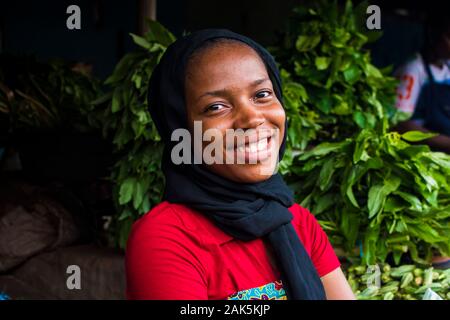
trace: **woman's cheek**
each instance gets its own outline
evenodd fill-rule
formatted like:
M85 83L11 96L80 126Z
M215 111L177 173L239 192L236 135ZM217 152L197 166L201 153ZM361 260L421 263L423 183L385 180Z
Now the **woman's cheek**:
M284 108L280 105L282 104L277 104L279 105L273 107L266 115L266 119L276 127L280 130L280 134L284 132L285 126L286 114Z

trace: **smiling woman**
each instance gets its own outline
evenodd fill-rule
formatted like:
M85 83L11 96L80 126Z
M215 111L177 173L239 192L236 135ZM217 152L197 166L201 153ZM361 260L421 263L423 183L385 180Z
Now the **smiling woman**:
M134 224L127 246L127 297L133 299L354 299L353 294L340 269L339 262L325 234L311 213L294 202L292 193L273 166L284 154L287 123L282 101L280 76L274 60L266 50L250 39L227 30L209 29L196 32L178 40L168 48L152 75L149 90L149 104L152 117L165 145L162 166L166 182L163 201ZM218 152L228 159L243 157L244 163L234 161L223 163L175 163L171 157L175 144L171 138L176 129L184 129L195 135L197 121L202 124L201 130L203 135L210 129L217 133L220 141ZM203 140L199 148L192 146L191 161L209 146ZM230 140L229 132L235 133Z
M264 63L255 50L235 40L220 38L215 38L195 52L189 59L186 71L185 87L188 124L192 130L191 124L195 121L201 121L204 131L213 128L220 131L224 137L235 130L250 132L240 151L237 143L233 143L235 150L243 152L245 163L219 164L212 164L209 169L221 176L237 182L259 182L267 179L267 172L274 172L274 161L267 161L270 156L275 159L283 139L286 116L280 101L275 94L273 86ZM261 140L261 146L266 145L268 152L258 152L258 144ZM274 140L271 135L263 134L263 132L279 132Z

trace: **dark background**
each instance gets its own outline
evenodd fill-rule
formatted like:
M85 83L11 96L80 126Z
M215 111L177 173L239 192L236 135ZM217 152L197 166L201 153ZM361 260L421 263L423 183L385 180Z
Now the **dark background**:
M36 54L39 59L44 60L55 57L59 57L71 61L80 61L93 64L95 75L104 78L111 72L113 67L124 54L132 50L134 46L129 36L129 32L138 33L138 19L139 1L101 0L57 0L26 1L22 0L8 1L3 0L0 4L0 52L19 54ZM203 0L157 0L157 19L178 37L184 32L209 27L218 27L227 28L251 37L264 45L269 45L275 40L276 30L282 29L287 16L294 5L307 3L307 0L260 0L256 1L236 0L221 1ZM423 14L440 3L437 1L384 1L369 1L381 7L383 36L376 44L371 46L374 64L381 67L391 64L397 66L421 47L422 39ZM81 30L67 30L66 25L66 8L73 3L81 7Z

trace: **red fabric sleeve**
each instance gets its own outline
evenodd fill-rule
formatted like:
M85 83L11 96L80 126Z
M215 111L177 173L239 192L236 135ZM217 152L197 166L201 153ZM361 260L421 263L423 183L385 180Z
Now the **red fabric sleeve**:
M309 238L305 241L309 243L309 248L312 261L316 268L320 277L322 277L339 267L340 267L340 263L332 247L326 234L323 230L313 214L312 214L306 209L300 206L301 225L304 233L304 237Z
M195 251L195 239L185 231L182 224L174 210L168 207L162 208L157 206L134 224L127 244L126 257L127 299L170 300L201 300L208 299L207 290L207 285L204 268L198 258L199 253Z

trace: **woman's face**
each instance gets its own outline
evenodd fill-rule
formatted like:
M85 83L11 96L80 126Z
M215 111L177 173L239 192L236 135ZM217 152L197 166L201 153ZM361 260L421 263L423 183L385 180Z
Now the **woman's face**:
M285 112L275 93L264 64L259 55L248 46L234 43L227 43L210 47L193 58L188 65L185 86L186 101L189 129L193 133L194 121L201 121L202 132L213 128L222 138L221 150L223 157L223 163L207 164L208 169L220 175L233 181L245 183L254 183L263 181L269 178L274 172L280 146L284 137ZM230 129L235 131L236 136L230 141L226 136L230 137ZM211 141L204 141L202 145L203 151ZM230 159L230 154L234 159L231 164L226 159Z

